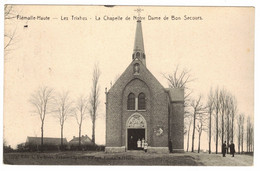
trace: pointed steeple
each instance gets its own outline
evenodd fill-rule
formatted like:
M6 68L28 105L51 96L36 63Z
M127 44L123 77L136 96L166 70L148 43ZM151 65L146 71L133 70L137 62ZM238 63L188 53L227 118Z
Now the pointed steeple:
M136 28L135 39L133 53L132 58L133 56L133 61L136 57L137 58L142 61L145 66L146 66L145 55L144 47L143 38L142 27L140 19L139 21L138 19Z

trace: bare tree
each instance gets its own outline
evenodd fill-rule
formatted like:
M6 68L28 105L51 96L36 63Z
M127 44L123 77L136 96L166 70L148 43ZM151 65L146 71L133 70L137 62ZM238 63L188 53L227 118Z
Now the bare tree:
M87 107L88 103L87 98L85 98L82 96L81 96L77 99L76 108L75 106L74 116L77 122L79 129L79 149L81 145L81 135L82 123L85 118L86 118L87 114Z
M215 133L216 149L216 155L218 152L218 144L219 128L218 124L219 120L219 116L218 116L220 109L220 93L219 88L216 88L214 96L214 100L213 103L214 101L215 116L215 131L216 129Z
M226 102L225 101L226 105L226 123L225 121L226 125L225 124L226 128L226 135L227 143L227 147L229 147L230 137L230 121L231 107L231 103L232 99L230 95L228 93L225 100ZM227 148L227 153L229 153L229 148Z
M174 74L163 74L164 78L168 81L168 84L170 88L184 88L184 108L185 106L187 110L188 105L189 107L190 98L189 98L192 92L188 85L189 83L194 81L190 73L190 70L186 70L186 69L180 71L179 66L177 66L173 73ZM190 112L186 110L185 109L185 114L187 114Z
M205 107L202 107L200 111L200 112L197 113L197 123L196 128L198 132L199 136L198 137L198 153L200 153L200 144L201 136L203 131L207 131L207 117Z
M254 143L254 130L253 123L251 123L251 129L250 134L251 132L250 137L250 149L252 153L254 151L253 147Z
M43 147L44 126L44 122L47 114L51 113L52 111L50 108L52 107L50 106L53 100L53 89L49 88L45 86L46 87L42 87L37 90L31 95L30 102L33 106L35 110L32 112L34 113L38 115L39 115L41 122L41 147ZM43 148L40 149L43 150Z
M243 147L244 131L244 118L245 120L244 116L245 118L244 114L239 114L237 118L237 130L238 146L238 153L243 153Z
M237 112L237 107L236 98L229 92L225 89L220 90L216 87L213 99L213 111L215 118L215 131L216 151L217 154L218 150L218 146L219 138L220 138L222 145L226 139L227 142L227 146L229 146L230 139L232 141L233 141L234 133L234 124L235 116ZM208 131L211 132L211 130ZM209 123L210 125L210 120Z
M246 133L246 138L247 152L251 151L249 149L250 144L249 141L250 127L250 119L248 115L247 120L247 126L246 130L247 128Z
M190 70L185 69L180 71L179 66L177 66L173 73L174 74L162 74L164 78L168 81L168 84L170 88L183 88L184 90L184 134L187 133L187 136L188 136L189 136L190 127L190 121L192 117L192 113L190 111L190 96L192 92L192 91L189 87L189 83L194 81L194 80L191 75ZM189 137L187 138L187 144L189 144Z
M5 42L4 47L5 54L6 56L11 49L10 48L11 46L14 42L15 37L16 33L16 29L12 28L13 29L8 28L10 29L5 29L4 36L4 37ZM15 11L13 5L5 5L4 9L4 13L5 25L7 21L15 19L17 14L17 13L16 9Z
M225 101L225 117L226 119L224 123L225 125L225 130L227 142L228 147L229 145L230 140L233 141L234 131L234 120L237 110L237 106L235 97L230 94L231 93L226 92ZM228 150L227 151L228 153Z
M201 103L201 96L199 96L198 99L194 100L192 100L191 105L191 106L193 110L193 128L192 132L193 130L192 135L192 152L194 152L194 144L195 134L196 124L197 116L201 114L205 113L205 108Z
M61 130L61 149L63 149L63 131L65 122L69 116L72 116L73 108L73 104L69 96L69 92L68 91L66 92L62 92L61 95L60 93L56 99L55 98L56 103L54 111L54 117L58 119L59 121L60 126Z
M243 150L244 142L243 144L244 140L244 123L245 117L243 113L241 120L241 151L243 154L244 148Z
M229 147L230 139L232 140L231 133L232 128L232 124L231 120L232 112L234 112L232 109L233 109L233 102L234 98L230 93L225 90L224 89L223 94L225 94L224 99L221 99L225 101L224 104L224 118L225 116L224 124L224 128L223 132L225 133L221 134L224 136L227 141L227 147ZM227 148L227 153L229 153L229 148ZM236 113L232 113L234 114Z
M101 73L97 64L94 67L93 73L92 76L92 87L89 100L89 106L90 104L89 111L92 123L92 141L95 145L95 128L96 120L98 115L97 110L100 102L99 100L99 96L100 88L98 82L99 84L99 78Z
M238 134L237 132L238 144L238 153L240 153L241 139L241 132L242 118L242 114L240 114L237 119L237 126L238 130L237 128Z
M236 97L232 97L230 102L231 108L230 106L231 110L230 113L231 111L231 141L235 142L234 141L234 124L235 126L234 122L237 111L237 102L235 98Z
M253 124L249 115L247 118L247 152L253 152Z
M225 116L227 105L226 101L227 95L227 93L225 89L222 89L220 92L220 105L221 111L220 109L221 119L221 144L225 143L224 142L225 128Z
M186 149L187 153L189 149L189 142L190 134L190 130L192 123L192 118L189 118L188 128L187 133L187 151Z
M209 118L208 128L209 138L209 154L211 154L211 145L212 129L212 116L214 108L214 97L212 87L208 96L207 106Z

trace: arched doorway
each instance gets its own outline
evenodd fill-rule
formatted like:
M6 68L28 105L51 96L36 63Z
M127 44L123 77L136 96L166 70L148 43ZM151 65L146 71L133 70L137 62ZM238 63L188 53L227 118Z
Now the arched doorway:
M147 140L147 126L146 121L142 115L138 113L133 113L128 119L126 123L126 140L127 150L138 150L137 146L137 142L139 138L141 141L144 137L145 140Z

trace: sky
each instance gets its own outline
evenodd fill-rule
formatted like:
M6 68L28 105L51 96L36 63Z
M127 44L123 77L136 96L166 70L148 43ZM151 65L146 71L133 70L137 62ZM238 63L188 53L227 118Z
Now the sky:
M100 116L97 121L96 140L98 144L105 144L105 88L110 88L110 83L114 83L115 78L123 72L132 60L136 22L133 18L137 15L135 6L118 6L111 8L99 6L20 6L14 7L20 16L28 17L35 16L50 17L50 20L28 20L16 19L5 23L5 31L16 30L16 38L12 47L12 51L5 56L4 69L4 138L13 148L18 143L24 142L27 136L40 136L40 121L39 116L32 113L33 107L29 102L31 94L41 86L46 85L53 88L56 92L69 91L71 98L75 99L81 95L89 96L91 85L93 66L98 63L101 71L100 84L100 106L98 111ZM211 87L224 87L237 98L239 112L253 118L254 112L254 8L227 7L143 7L141 16L146 18L142 22L143 36L147 67L165 88L168 82L163 78L162 73L173 73L176 67L189 69L191 74L195 80L189 85L193 90L192 98L201 94L205 100ZM46 119L44 134L49 137L60 137L60 127L57 119L49 115ZM70 118L65 122L64 135L68 140L79 133L75 118ZM82 133L91 136L91 124L88 118L83 124ZM104 20L104 16L113 17L123 17L120 21ZM72 15L86 17L88 20L72 20ZM204 20L184 20L188 16L200 17ZM153 17L161 17L161 20L148 20L149 15ZM170 16L180 17L182 20L172 20ZM202 143L202 148L207 149L207 143ZM205 135L202 142L208 142ZM164 21L165 16L170 18ZM128 16L131 20L125 20ZM64 20L67 16L69 20Z

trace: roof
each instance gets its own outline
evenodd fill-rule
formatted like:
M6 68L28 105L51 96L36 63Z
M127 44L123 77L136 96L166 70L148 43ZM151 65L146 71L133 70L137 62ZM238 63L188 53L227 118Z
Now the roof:
M146 52L144 50L144 46L143 37L142 28L141 21L137 21L136 31L135 36L134 48L134 52L139 51L144 52L142 53Z
M166 92L168 92L170 98L170 102L184 102L184 89L182 88L165 88Z
M90 138L86 135L83 135L81 138L81 144L84 145L93 145L94 144ZM69 144L74 145L72 144L77 145L79 142L79 137L73 137L73 138L70 142L69 140Z
M133 67L135 63L139 63L140 65L140 70L141 70L145 71L143 72L140 74L139 74L138 78L143 81L147 84L149 84L149 87L153 87L153 86L157 85L157 87L160 87L164 92L165 90L165 89L161 84L150 71L142 62L142 61L138 59L139 60L133 60L128 66L125 70L120 76L117 80L108 91L108 92L115 91L119 92L118 91L122 85L119 85L119 87L118 87L118 83L123 81L124 83L123 87L127 85L130 81L138 77L136 76L134 76L132 70L133 70L132 66ZM126 78L128 79L125 79Z
M44 137L43 140L43 144L48 145L60 145L61 143L61 138L60 138ZM27 137L26 143L38 145L41 145L41 137ZM63 144L67 144L68 143L66 138L63 138Z
M116 81L108 91L108 93L114 91L118 91L118 88L122 88L121 87L126 85L132 80L136 78L138 78L143 81L147 84L149 84L148 88L149 87L153 87L154 84L156 85L154 87L160 87L165 93L164 89L165 90L163 86L161 84L156 78L150 71L146 66L145 62L145 58L141 59L137 57L135 57L125 70ZM144 44L142 28L141 20L138 20L137 22L135 35L134 48L134 52L140 52L144 53ZM135 76L133 76L132 72L134 64L135 64L138 63L140 64L140 70L143 70L142 74L139 75L139 77ZM124 85L119 85L118 83L120 82L124 82ZM125 78L130 78L126 80ZM143 75L145 76L140 76Z

